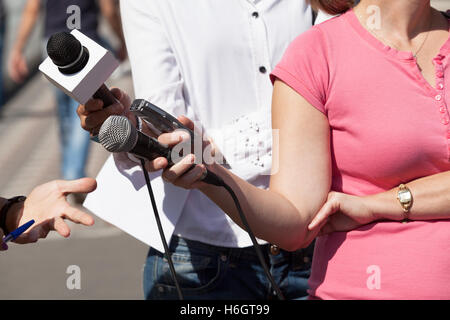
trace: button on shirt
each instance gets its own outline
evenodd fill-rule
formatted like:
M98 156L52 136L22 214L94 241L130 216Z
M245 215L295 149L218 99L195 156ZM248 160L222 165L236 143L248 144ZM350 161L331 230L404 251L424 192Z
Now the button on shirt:
M311 7L303 0L229 0L225 1L135 0L121 1L123 26L131 64L136 98L143 98L176 116L183 114L200 123L206 135L210 136L224 155L233 172L258 187L268 188L271 161L271 106L272 86L269 76L270 71L279 61L290 42L297 36L311 27L312 21ZM214 245L234 247L243 247L252 245L249 235L239 227L220 209L198 190L185 190L160 183L161 179L154 176L152 183L157 184L155 196L164 215L163 220L166 238L174 232L180 236ZM123 198L137 190L142 196L129 206L128 211L142 211L149 215L148 195L140 182L136 188L139 175L131 173L138 168L128 168L119 161L115 161L120 172L101 173L113 182L115 175L128 175L132 181L130 187L122 191ZM157 237L151 245L162 251L162 247ZM148 227L148 232L157 234L156 224ZM109 204L108 209L117 211L120 205ZM107 210L97 206L96 210ZM99 185L98 194L102 192ZM95 194L90 202L94 202Z

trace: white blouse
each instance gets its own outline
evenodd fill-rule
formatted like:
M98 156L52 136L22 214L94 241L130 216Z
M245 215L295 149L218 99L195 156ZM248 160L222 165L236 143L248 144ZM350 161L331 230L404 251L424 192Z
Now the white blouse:
M297 36L312 26L312 10L304 0L126 0L121 3L124 33L131 63L136 98L143 98L176 116L183 114L201 123L205 134L212 138L230 165L232 172L261 188L268 188L271 163L271 109L272 85L269 78L270 72L281 58L289 43ZM252 245L248 234L239 227L219 208L198 190L185 190L163 183L159 175L154 174L152 182L167 238L174 233L189 239L220 246L243 247ZM116 157L115 165L108 164L102 169L101 176L120 189L120 194L127 199L133 199L132 203L127 203L127 213L137 216L151 215L147 191L140 175L135 173L141 169L123 163L120 157ZM113 194L107 194L110 189L99 186L98 190L89 199L93 209L103 211L122 210L119 203L110 203L105 206L93 205L96 199L114 199ZM146 242L162 252L162 245L157 234L156 224L148 220L147 232L154 235ZM130 179L128 187L123 177Z

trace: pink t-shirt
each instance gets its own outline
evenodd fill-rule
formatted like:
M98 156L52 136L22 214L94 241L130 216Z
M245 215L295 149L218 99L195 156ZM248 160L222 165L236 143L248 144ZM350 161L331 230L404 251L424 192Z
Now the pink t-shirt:
M290 45L283 58L272 73L272 80L279 78L308 100L312 105L327 116L331 129L332 179L332 190L360 196L383 192L415 179L450 170L450 132L448 104L450 100L450 38L442 47L439 55L432 60L436 71L436 87L431 86L422 76L411 53L398 51L385 45L374 37L362 26L352 10L317 26L300 36ZM372 223L349 232L337 232L317 238L310 280L310 294L312 298L329 299L450 299L450 220L434 220L403 223L393 221Z

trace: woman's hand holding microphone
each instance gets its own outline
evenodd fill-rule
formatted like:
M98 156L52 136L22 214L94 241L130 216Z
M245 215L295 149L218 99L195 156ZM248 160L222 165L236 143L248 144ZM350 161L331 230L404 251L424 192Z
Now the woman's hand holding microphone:
M319 211L309 227L310 230L320 229L320 235L339 231L348 231L377 220L374 214L369 208L364 198L331 191L326 202ZM207 171L207 166L193 154L182 155L182 159L170 167L167 159L162 156L150 161L146 161L145 168L150 172L162 170L162 178L167 182L179 187L187 189L200 189L207 185L202 181ZM102 100L92 99L85 104L79 106L77 112L80 118L81 126L92 134L97 134L104 121L111 115L124 115L136 126L136 117L129 111L131 104L131 98L117 87L111 90L118 102L103 109ZM189 134L181 129L170 133L164 133L157 137L159 142L173 148L178 145L187 143L191 138ZM194 122L185 116L181 116L177 119L186 127L194 131ZM205 140L203 144L203 150L210 144L211 153L217 152L212 141ZM142 128L143 133L155 137L157 136L144 124Z

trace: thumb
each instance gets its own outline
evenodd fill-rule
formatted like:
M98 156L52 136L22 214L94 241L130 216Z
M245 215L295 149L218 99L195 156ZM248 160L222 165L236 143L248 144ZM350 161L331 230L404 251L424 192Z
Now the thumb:
M128 111L131 104L131 99L129 95L125 92L118 88L113 88L112 87L111 92L121 104L124 109L125 113L126 112Z
M313 219L311 223L309 225L307 229L312 230L319 227L319 226L323 226L326 222L329 216L330 216L339 210L339 204L337 201L333 200L328 200L322 207Z
M82 179L72 180L64 180L60 181L60 187L62 191L66 194L73 193L89 193L95 190L97 186L97 183L95 179L91 178L80 178Z
M118 88L113 88L110 90L112 94L116 97L116 99L120 101L121 100L123 96L123 91Z
M194 130L194 125L193 121L188 118L184 116L179 116L178 119L182 124L191 130Z

